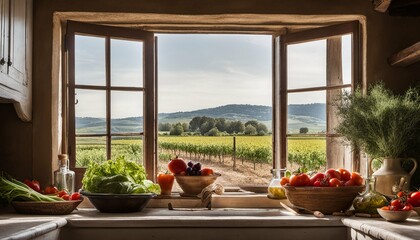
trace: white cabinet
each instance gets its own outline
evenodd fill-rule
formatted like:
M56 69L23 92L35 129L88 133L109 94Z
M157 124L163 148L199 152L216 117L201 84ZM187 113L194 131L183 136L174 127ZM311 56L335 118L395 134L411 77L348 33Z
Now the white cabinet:
M32 0L0 0L0 29L1 33L0 40L0 102L13 102L18 115L23 121L30 121L32 113L32 86L31 82L32 66Z

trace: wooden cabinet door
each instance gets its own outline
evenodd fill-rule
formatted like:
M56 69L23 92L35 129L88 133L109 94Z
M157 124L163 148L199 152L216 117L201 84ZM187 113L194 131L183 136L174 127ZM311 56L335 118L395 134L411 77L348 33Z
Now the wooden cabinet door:
M12 0L10 8L10 36L9 59L8 63L9 68L8 72L10 77L15 80L18 84L26 86L28 81L26 77L26 66L27 52L27 44L26 44L28 37L26 27L28 20L28 0ZM16 88L18 91L22 86Z
M8 40L9 34L9 0L0 0L0 72L6 74L7 74L7 70L8 48L9 44Z

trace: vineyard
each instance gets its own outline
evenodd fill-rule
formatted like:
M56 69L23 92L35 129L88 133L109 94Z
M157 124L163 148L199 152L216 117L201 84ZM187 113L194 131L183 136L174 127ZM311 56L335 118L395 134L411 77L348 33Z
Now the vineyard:
M176 155L197 161L204 161L220 163L225 163L226 159L230 161L235 160L235 164L247 162L252 163L255 170L257 164L272 164L272 151L271 144L272 140L271 136L235 136L236 143L234 148L234 141L232 136L214 137L192 136L179 137L167 136L163 136L159 138L159 159L166 160ZM292 168L296 167L303 166L311 170L317 170L325 165L326 160L325 147L325 139L318 137L302 137L298 138L290 138L288 142L288 167ZM86 166L92 161L96 161L100 162L106 160L105 151L105 143L97 139L90 138L86 139L78 139L77 150L77 166ZM112 157L123 155L132 160L142 160L142 148L140 139L117 139L112 141Z

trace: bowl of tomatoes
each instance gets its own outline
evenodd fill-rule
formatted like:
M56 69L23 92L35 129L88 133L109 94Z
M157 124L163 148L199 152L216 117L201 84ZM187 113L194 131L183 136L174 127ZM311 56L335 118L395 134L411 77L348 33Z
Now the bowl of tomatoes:
M344 169L329 169L324 173L319 172L311 175L304 173L298 173L294 174L288 179L289 181L283 186L286 192L286 196L290 202L297 207L303 208L312 211L319 211L325 214L331 214L335 212L340 212L348 210L351 206L354 199L364 188L364 180L358 173L354 172L353 173Z

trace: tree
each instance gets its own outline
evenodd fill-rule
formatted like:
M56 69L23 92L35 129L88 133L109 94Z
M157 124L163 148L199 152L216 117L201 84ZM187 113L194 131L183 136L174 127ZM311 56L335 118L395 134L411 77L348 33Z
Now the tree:
M159 123L158 126L158 130L161 131L170 131L171 127L171 124L169 123Z
M214 127L205 134L207 136L219 136L220 134L219 130L215 127Z
M215 120L212 118L207 118L207 121L203 123L200 127L200 131L202 135L204 135L213 128L215 127Z
M184 122L183 124L182 122L183 131L186 132L188 131L189 125L188 124Z
M258 133L258 135L264 135L268 133L268 129L266 125L262 123L258 123L256 129L256 130Z
M257 128L259 123L257 122L259 121L253 120L249 120L251 121L247 121L245 124L245 128L246 127L249 125L251 125L255 128Z
M189 129L193 132L198 131L202 123L201 122L201 117L197 116L198 117L194 117L189 123Z
M303 127L299 129L299 133L301 134L305 134L309 132L307 131L309 131L307 127Z
M227 132L231 134L235 133L239 133L243 132L245 128L243 123L240 121L233 121L229 122L229 124L227 128Z
M257 131L255 127L250 124L249 124L245 127L244 134L247 135L256 135L257 133Z
M215 121L216 121L215 125L220 132L222 132L226 131L226 130L228 126L226 119L222 118L216 118Z
M174 135L178 136L182 134L184 131L181 123L177 123L177 124L172 125L172 127L170 131L170 135Z

